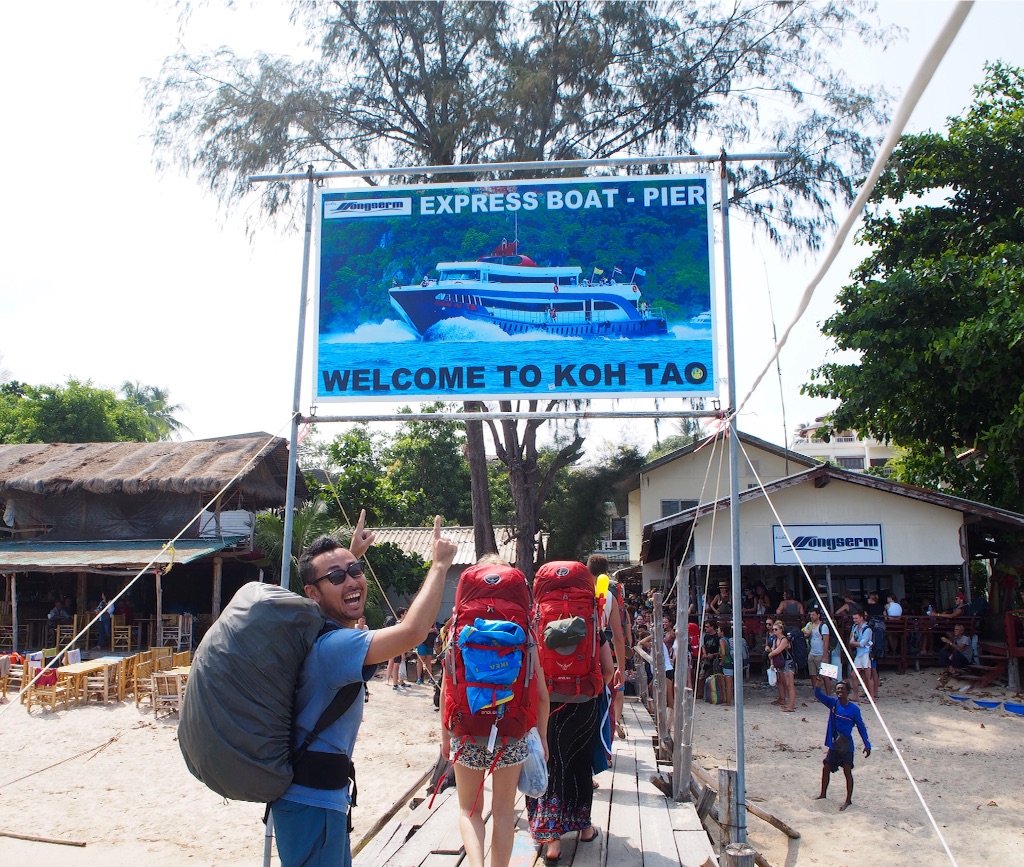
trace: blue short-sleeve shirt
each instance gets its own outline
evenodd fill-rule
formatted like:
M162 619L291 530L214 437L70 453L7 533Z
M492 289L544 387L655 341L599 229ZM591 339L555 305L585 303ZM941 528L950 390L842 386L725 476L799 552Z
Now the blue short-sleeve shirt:
M372 631L342 628L327 633L319 638L300 669L295 702L296 748L302 743L339 689L351 683L372 679L377 665L363 665L373 635ZM322 752L343 753L352 758L356 739L362 719L364 702L358 698L343 715L323 732L309 749ZM336 790L323 790L292 784L281 798L297 803L347 813L350 802L349 787Z

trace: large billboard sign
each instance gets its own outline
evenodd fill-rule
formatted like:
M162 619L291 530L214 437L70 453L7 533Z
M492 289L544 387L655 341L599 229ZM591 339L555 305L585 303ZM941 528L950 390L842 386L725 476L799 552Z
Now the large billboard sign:
M711 177L667 175L326 190L318 195L317 342L315 400L390 400L703 396L716 394Z

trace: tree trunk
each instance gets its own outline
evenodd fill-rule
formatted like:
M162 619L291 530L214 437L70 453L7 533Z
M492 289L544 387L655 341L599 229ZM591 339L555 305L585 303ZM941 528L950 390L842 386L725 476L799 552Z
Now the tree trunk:
M466 454L470 470L475 549L477 560L486 554L497 553L492 517L492 506L488 479L487 464L482 421L466 421ZM465 412L480 412L483 408L482 403L466 401L464 405Z

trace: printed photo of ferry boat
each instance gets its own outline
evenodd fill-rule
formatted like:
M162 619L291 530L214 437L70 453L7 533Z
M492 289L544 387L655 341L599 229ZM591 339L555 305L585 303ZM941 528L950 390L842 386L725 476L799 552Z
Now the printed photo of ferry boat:
M512 336L536 331L567 337L666 337L668 330L665 311L648 305L634 279L645 272L636 268L629 282L619 282L614 278L621 275L617 268L611 279L596 279L602 272L596 268L590 278L583 278L580 266L552 267L538 266L532 259L516 252L517 242L503 242L489 255L474 261L437 263L437 279L426 278L418 285L394 286L389 290L391 306L421 338L438 322L459 317L492 323Z

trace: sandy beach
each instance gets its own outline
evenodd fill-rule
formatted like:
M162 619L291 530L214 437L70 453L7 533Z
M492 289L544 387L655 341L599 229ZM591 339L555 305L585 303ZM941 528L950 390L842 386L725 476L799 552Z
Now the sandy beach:
M261 862L263 841L262 806L222 800L187 773L176 742L177 717L153 719L152 711L129 702L119 705L74 707L54 713L1 705L0 829L87 844L84 848L0 838L0 863L16 865L253 865ZM770 704L774 693L758 688L756 676L745 691L747 797L802 833L794 842L753 815L748 818L749 838L771 865L950 864L870 707L864 706L874 751L868 760L857 754L853 806L842 815L837 811L845 790L841 776L833 778L828 801L816 801L827 715L804 681L799 683L797 713L783 714ZM952 701L936 686L937 671L883 673L879 707L959 865L1010 865L1024 860L1024 745L1024 717ZM357 750L359 805L354 815L356 841L431 767L437 752L438 719L429 686L412 686L400 692L374 680ZM707 769L735 762L732 708L696 703L694 756ZM981 691L995 698L1013 698L999 687Z
M878 720L863 695L860 703L874 751L865 759L856 733L853 806L841 814L838 809L845 798L845 782L841 771L831 779L827 800L818 800L828 710L814 698L808 680L798 681L796 713L783 713L770 703L777 690L761 689L757 674L747 683L744 706L747 798L800 832L802 838L792 841L756 816L748 815L748 839L773 867L800 865L938 865L951 863ZM999 709L979 709L970 699L960 703L947 697L947 690L937 690L938 668L900 674L883 669L877 705L958 865L1008 865L1024 863L1024 718ZM696 702L694 728L694 758L716 775L718 766L735 767L734 709ZM999 685L971 692L973 697L1021 701ZM952 680L948 686L954 690L965 685Z

